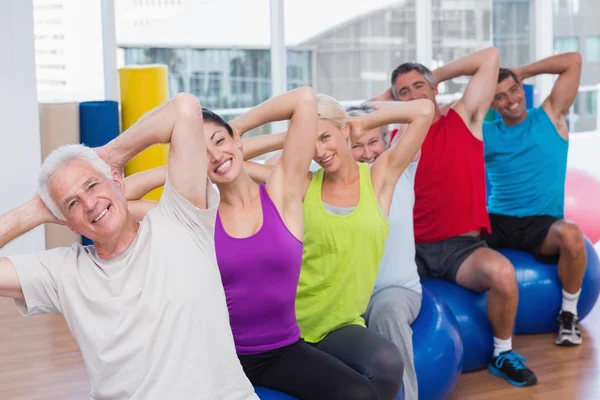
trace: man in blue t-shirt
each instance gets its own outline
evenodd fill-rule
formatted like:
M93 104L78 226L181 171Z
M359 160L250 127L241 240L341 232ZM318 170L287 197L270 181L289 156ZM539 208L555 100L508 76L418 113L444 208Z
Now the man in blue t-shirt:
M568 130L566 116L577 95L581 72L581 57L579 53L567 53L549 57L520 68L510 69L501 68L492 108L496 109L502 118L490 123L484 123L483 132L486 169L491 186L488 208L491 223L492 233L485 238L491 248L511 248L529 252L542 261L552 263L558 262L558 272L563 288L562 306L557 319L558 326L557 345L567 346L581 344L582 340L577 317L577 304L587 261L583 234L576 224L564 220L564 192L568 147ZM527 110L521 80L541 74L559 74L550 94L539 107Z

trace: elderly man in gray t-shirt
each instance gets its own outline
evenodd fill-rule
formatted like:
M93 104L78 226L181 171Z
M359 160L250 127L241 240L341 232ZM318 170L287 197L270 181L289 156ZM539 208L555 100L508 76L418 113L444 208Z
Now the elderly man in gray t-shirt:
M205 399L248 400L257 398L239 363L235 352L225 299L214 252L213 231L219 197L206 175L207 164L201 105L196 98L188 94L180 94L148 114L127 131L104 147L95 150L79 145L71 145L58 149L46 158L40 173L39 194L26 204L0 217L0 247L42 223L64 223L72 230L91 239L95 245L85 246L75 243L69 248L59 248L28 255L17 255L0 259L0 295L14 298L21 314L62 313L80 348L91 383L91 399ZM126 162L146 147L159 143L170 143L168 177L159 206L139 222L129 213L121 171Z

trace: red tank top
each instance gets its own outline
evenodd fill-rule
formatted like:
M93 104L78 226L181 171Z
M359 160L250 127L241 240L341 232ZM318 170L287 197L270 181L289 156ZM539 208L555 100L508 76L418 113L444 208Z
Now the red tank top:
M451 109L431 126L423 144L415 180L414 229L416 243L433 242L448 239L472 231L479 231L483 234L489 233L491 229L486 204L486 192L483 142L474 137L458 113Z

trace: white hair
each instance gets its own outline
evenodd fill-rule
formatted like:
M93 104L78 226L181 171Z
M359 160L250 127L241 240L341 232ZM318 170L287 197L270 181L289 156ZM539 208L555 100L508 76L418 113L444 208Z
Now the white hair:
M350 117L357 117L371 113L376 111L375 109L365 104L358 106L352 106L347 108L346 111ZM384 148L388 150L390 143L389 144L390 133L389 128L386 124L385 126L378 127L384 144Z
M77 144L70 144L58 148L47 156L42 165L38 180L38 193L46 206L52 213L57 218L61 220L65 219L58 205L50 195L49 185L52 178L58 170L75 161L84 161L89 163L94 169L110 179L112 179L112 174L111 167L97 155L95 151L85 145Z

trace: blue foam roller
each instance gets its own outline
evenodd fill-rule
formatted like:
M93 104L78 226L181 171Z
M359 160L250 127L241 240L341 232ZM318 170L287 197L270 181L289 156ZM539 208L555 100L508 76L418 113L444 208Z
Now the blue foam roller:
M448 306L457 320L464 349L463 364L463 372L468 372L486 368L489 364L493 350L493 331L487 316L486 306L487 302L487 293L477 293L463 288L455 284L437 279L422 279L422 286L429 290L436 296L442 299Z
M261 400L297 400L297 399L287 394L276 391L275 390L262 387L255 387L255 391L258 396Z
M98 147L106 144L118 136L120 131L118 102L114 101L92 101L90 102L82 102L79 104L80 112L80 121L81 143L91 147Z
M80 142L90 147L99 147L106 144L118 136L120 131L119 118L119 110L117 101L91 101L89 102L82 102L79 104L80 128ZM83 237L83 245L91 245L92 243L88 238Z
M528 253L514 250L500 250L512 263L515 267L519 291L519 302L515 326L515 333L520 334L531 334L555 332L557 330L556 319L562 303L562 286L558 277L556 264L546 264L536 260L533 256ZM592 243L586 238L587 267L578 304L578 316L581 321L588 315L594 306L600 293L600 261Z
M434 400L447 398L453 390L461 373L463 365L463 355L464 351L458 323L448 306L445 302L424 287L422 304L419 316L412 325L413 337L414 360L418 383L419 399L424 400Z

